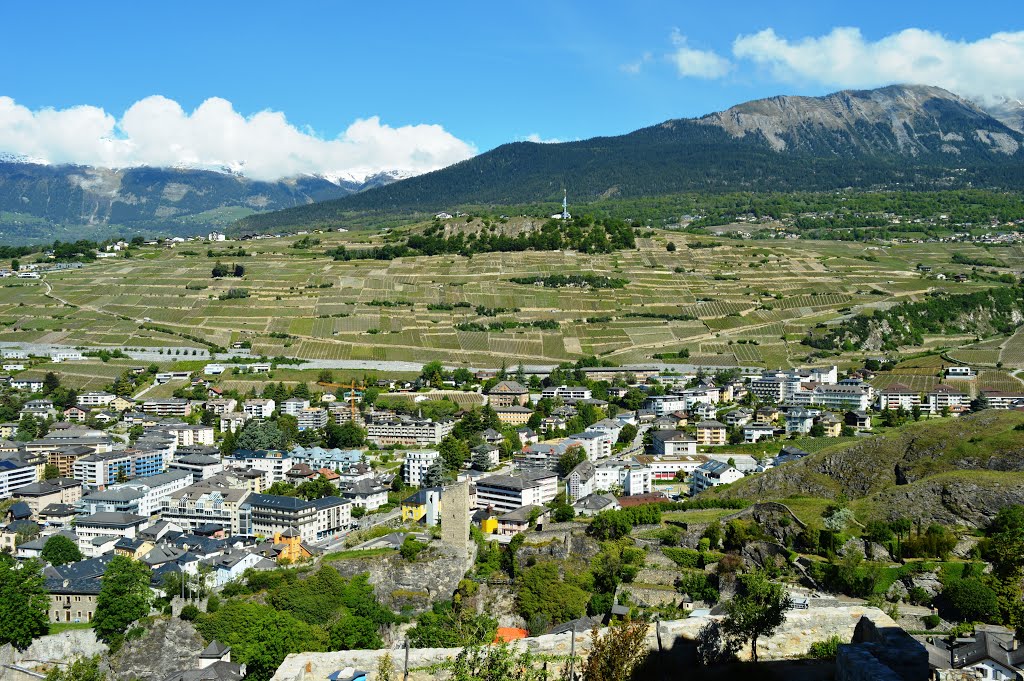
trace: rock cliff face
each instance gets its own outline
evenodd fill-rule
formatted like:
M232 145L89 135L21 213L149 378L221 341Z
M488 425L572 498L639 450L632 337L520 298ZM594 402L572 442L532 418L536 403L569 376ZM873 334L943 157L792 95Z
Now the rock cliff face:
M435 542L427 549L428 553L415 562L408 562L398 553L363 559L348 559L328 563L344 577L349 578L362 573L368 573L368 580L379 600L386 606L398 611L406 609L417 613L429 609L433 601L450 599L476 556L442 544Z
M126 642L118 654L105 660L108 681L134 681L138 679L159 679L174 671L197 668L199 656L204 647L203 640L191 623L174 618L157 621L142 638Z
M932 423L922 422L893 433L865 440L846 447L816 453L801 460L743 480L720 492L723 496L758 500L781 499L794 494L833 498L844 495L852 499L868 498L875 515L883 518L914 517L926 522L983 526L1005 505L1024 503L1024 432L1013 429L1024 421L1020 413L989 410L955 419Z

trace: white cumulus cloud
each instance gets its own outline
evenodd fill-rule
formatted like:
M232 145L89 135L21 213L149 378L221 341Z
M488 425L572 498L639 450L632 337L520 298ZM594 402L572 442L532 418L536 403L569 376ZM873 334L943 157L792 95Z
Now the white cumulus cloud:
M1004 97L1022 98L1024 92L1024 32L1000 32L974 41L954 40L933 31L909 28L873 41L865 39L860 30L854 27L838 27L824 35L791 40L780 36L771 28L749 35L738 36L733 43L733 55L738 60L747 60L764 68L776 79L796 83L810 82L839 88L867 88L894 83L911 83L936 85L974 99L990 103Z
M215 169L230 167L253 179L270 180L302 174L347 175L359 177L386 170L398 170L412 174L434 170L473 156L477 149L436 125L425 124L391 127L375 116L357 120L335 138L325 138L291 124L282 112L262 111L249 116L241 115L226 99L210 98L189 114L174 100L154 95L134 103L119 119L97 106L76 106L60 110L48 108L32 111L8 97L0 97L0 151L53 163L71 163L116 168L138 166L184 166Z
M520 139L523 141L541 144L554 144L563 142L564 140L557 138L544 138L537 133L532 133Z
M677 30L673 30L671 38L675 48L668 56L669 60L674 64L679 75L683 77L693 77L705 79L717 79L726 76L732 68L732 62L713 51L696 49L688 46L688 39Z

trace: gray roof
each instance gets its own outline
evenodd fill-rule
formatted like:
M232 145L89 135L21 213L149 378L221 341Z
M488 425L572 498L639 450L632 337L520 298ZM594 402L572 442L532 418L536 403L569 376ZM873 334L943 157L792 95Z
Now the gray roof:
M86 525L91 526L124 528L147 521L145 517L129 513L115 512L100 512L88 516L82 517L77 520L77 525L80 526Z
M596 472L596 468L592 462L588 460L584 460L573 469L565 478L570 478L573 474L578 474L581 480L585 481L593 478Z
M573 506L580 509L598 511L602 510L617 503L617 499L612 494L591 494L579 499Z

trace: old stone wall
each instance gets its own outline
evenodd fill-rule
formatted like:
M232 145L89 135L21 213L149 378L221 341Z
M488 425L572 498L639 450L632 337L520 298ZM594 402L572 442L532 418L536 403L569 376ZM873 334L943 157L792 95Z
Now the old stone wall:
M773 637L759 641L759 658L765 660L791 659L805 655L813 642L825 640L832 636L838 636L844 640L852 640L857 623L866 615L881 626L896 627L895 623L879 610L865 607L838 607L789 612L785 625ZM273 681L310 681L323 679L332 672L351 666L368 671L372 680L379 658L388 652L400 673L404 668L404 649L387 650L340 651L324 653L304 653L289 655L273 677ZM665 648L671 648L677 640L694 641L701 627L711 618L695 617L682 620L668 621L650 625L647 637L648 648L658 650L659 636ZM426 681L445 677L439 666L455 657L461 650L456 649L413 649L409 651L410 681ZM572 644L572 633L547 635L516 641L513 645L547 656L556 667L558 658L568 658ZM590 632L577 632L574 637L577 654L586 655L590 648ZM749 658L749 649L740 650L740 657Z
M108 647L97 640L93 629L67 630L59 634L44 636L37 639L23 652L16 651L10 644L0 647L0 665L17 665L31 669L47 667L55 663L71 661L79 657L106 653ZM0 678L4 678L5 671L0 670Z

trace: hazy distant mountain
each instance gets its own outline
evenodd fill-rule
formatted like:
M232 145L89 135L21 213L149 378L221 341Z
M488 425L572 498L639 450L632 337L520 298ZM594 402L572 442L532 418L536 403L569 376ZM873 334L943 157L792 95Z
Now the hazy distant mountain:
M405 176L398 172L381 173L367 177L331 178L304 176L272 182L253 181L234 173L191 169L142 167L117 170L65 165L51 166L19 159L0 159L0 243L106 236L121 233L193 234L224 227L247 215L339 198L372 187L380 187Z
M1024 187L1024 136L972 103L937 87L899 85L864 91L844 91L821 97L782 96L749 102L697 119L676 119L624 135L557 144L511 143L441 170L335 200L247 218L238 223L238 229L266 230L288 225L326 224L357 212L394 210L434 212L462 205L531 203L560 200L563 186L577 202L611 196L644 196L686 191L763 190L816 190L846 187L909 187L927 188L959 186Z
M1019 132L1024 132L1024 101L1006 98L995 104L985 106L985 110L991 115L1005 124L1009 127Z

